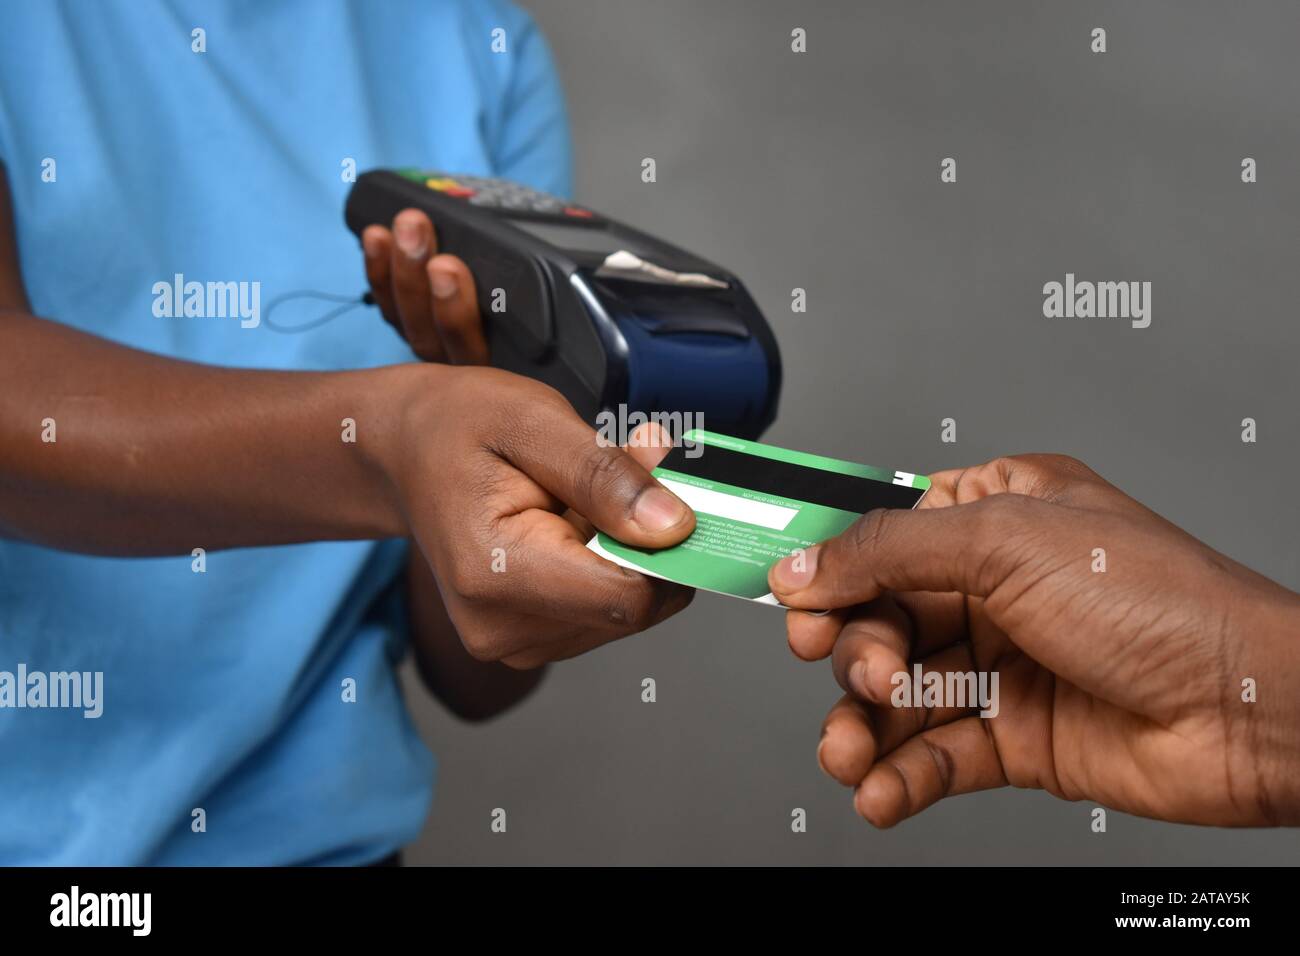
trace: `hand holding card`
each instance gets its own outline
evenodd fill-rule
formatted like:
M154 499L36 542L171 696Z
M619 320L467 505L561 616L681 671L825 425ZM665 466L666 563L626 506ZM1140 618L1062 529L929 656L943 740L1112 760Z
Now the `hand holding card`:
M818 746L818 762L831 776L854 789L857 810L876 826L891 826L945 797L1008 785L1042 788L1065 800L1085 800L1157 819L1222 826L1294 825L1300 822L1300 661L1295 653L1300 597L1203 544L1114 487L1082 463L1062 456L1030 454L934 474L932 493L915 513L881 512L810 552L802 570L781 563L770 580L790 608L840 608L817 618L793 609L787 615L790 647L803 659L831 658L835 678L848 693L828 714ZM1255 697L1255 675L1265 675L1277 694ZM923 680L934 696L908 692Z
M697 522L694 532L682 543L659 551L632 547L599 533L588 544L589 549L621 566L687 586L779 606L767 583L768 569L780 559L840 533L863 513L879 508L914 508L931 484L925 476L881 469L698 430L688 431L679 447L674 448L651 474L695 510Z

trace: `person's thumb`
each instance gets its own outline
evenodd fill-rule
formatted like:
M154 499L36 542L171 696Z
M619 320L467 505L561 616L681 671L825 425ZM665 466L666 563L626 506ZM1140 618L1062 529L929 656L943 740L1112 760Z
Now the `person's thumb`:
M1015 568L1019 549L1014 545L1018 530L1037 520L1038 508L1051 508L1048 504L1020 495L1000 494L969 504L918 511L880 509L867 513L837 537L781 560L769 571L769 583L775 596L789 607L808 609L842 608L872 600L886 590L957 592L972 596L985 597Z

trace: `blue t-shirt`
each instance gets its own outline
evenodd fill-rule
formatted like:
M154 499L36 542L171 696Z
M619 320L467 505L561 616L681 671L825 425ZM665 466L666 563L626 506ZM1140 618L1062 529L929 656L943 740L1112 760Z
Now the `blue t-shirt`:
M205 363L281 369L346 369L414 360L373 309L358 309L311 332L291 336L235 319L156 316L156 282L260 282L261 308L280 293L306 289L356 296L366 287L359 246L341 220L349 167L417 166L503 176L561 195L570 189L570 150L561 92L544 40L526 14L503 2L388 0L384 3L122 0L7 5L0 30L0 161L6 166L24 280L34 313L139 348ZM192 557L106 560L0 540L0 704L5 673L102 672L102 715L88 719L79 708L0 706L0 864L361 863L385 856L417 835L432 799L433 761L410 724L393 671L405 642L397 581L405 556L401 542L339 542L209 553L204 573L194 573ZM330 307L308 302L272 316L276 325L297 324ZM111 394L88 406L111 416ZM355 681L355 704L344 701L347 678Z

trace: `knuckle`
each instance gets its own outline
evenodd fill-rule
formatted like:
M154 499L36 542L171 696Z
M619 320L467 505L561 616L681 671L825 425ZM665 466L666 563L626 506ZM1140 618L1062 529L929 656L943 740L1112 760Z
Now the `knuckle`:
M1007 477L1021 471L1030 471L1037 472L1038 468L1032 456L999 456L980 466L982 470L992 475Z
M1009 492L1015 492L1039 487L1047 477L1044 468L1034 460L1034 456L1000 456L974 468L967 486L971 493L965 500L976 500L980 498L993 497Z
M631 633L642 631L652 624L652 611L649 601L643 596L635 596L625 593L606 601L603 609L605 620L618 629Z
M1058 453L1047 453L1036 456L1037 462L1043 470L1050 472L1058 472L1070 475L1079 475L1092 471L1082 461L1070 455Z
M480 662L494 662L502 659L503 655L501 644L494 634L480 629L471 628L467 631L463 630L459 631L462 644L469 655L474 659Z
M554 431L557 419L574 414L571 407L555 388L526 378L493 369L474 369L481 406L497 408L501 414L491 417L494 446L513 456L523 456L535 450L540 454L546 451L544 444L548 435Z
M867 553L877 550L886 542L895 521L893 514L890 509L876 509L862 516L854 522L850 529L849 542L853 550L858 553Z
M483 521L482 534L490 536L499 529L491 523L505 510L506 493L511 481L511 473L500 467L497 461L486 457L461 470L460 480L475 508ZM478 532L477 527L471 533Z
M988 464L961 468L956 475L953 486L953 501L957 504L963 504L977 500L985 495L983 477L987 472Z
M865 658L868 653L867 645L881 645L901 651L906 649L902 646L904 642L896 628L890 626L881 618L874 616L861 616L848 620L841 630L836 649L843 645L846 658L850 662Z
M845 621L840 631L840 640L836 645L843 644L847 655L856 655L858 650L852 646L862 639L870 639L875 633L872 620L866 617L856 615Z
M627 571L619 581L604 593L600 603L602 618L608 624L621 631L632 633L644 630L656 622L662 602L662 596L647 578Z
M1007 457L997 459L990 464L998 478L1003 489L1050 501L1059 501L1067 497L1071 486L1077 482L1097 479L1096 474L1082 461L1064 454L1049 453Z
M521 379L512 373L502 372L499 375L513 383L515 399L522 409L525 417L530 413L543 420L548 420L559 410L571 410L571 406L558 390L554 387L534 379L526 378Z
M1023 494L1049 496L1062 483L1063 473L1049 459L1057 456L1035 455L1001 456L984 463L963 469L957 478L955 499L958 504L970 503L1009 492Z
M453 566L443 579L443 584L460 603L471 604L484 602L496 597L496 588L494 578L499 576L484 572L482 569L472 568L461 562Z
M931 760L936 774L940 796L945 797L951 794L955 775L955 762L952 754L947 747L921 734L918 739L922 741Z
M593 443L592 448L580 462L575 483L584 500L592 501L609 500L626 480L626 463L623 458L624 453L618 449L600 447Z

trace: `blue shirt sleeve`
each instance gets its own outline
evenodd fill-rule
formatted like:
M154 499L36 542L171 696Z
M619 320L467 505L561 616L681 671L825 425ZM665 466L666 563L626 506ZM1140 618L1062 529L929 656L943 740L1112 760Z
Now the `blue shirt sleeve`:
M510 69L505 81L501 120L492 143L495 174L564 197L571 196L573 183L572 150L567 113L561 83L546 39L530 16L516 9L513 26L508 35Z

